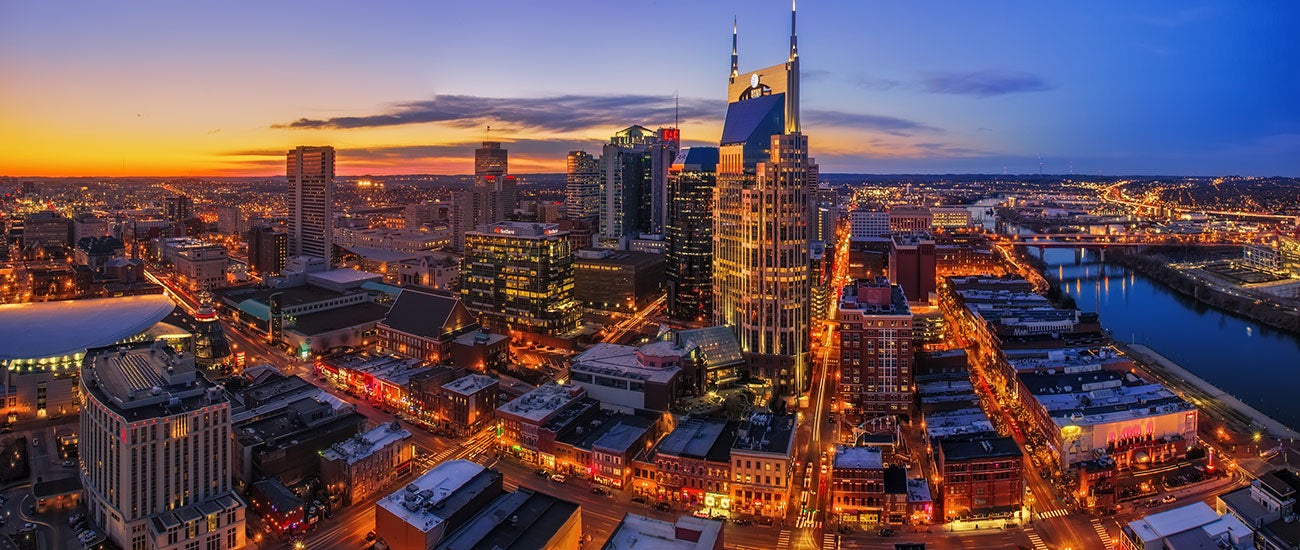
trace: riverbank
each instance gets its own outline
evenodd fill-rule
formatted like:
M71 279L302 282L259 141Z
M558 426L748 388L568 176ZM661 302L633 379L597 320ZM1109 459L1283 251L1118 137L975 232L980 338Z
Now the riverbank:
M1244 433L1258 429L1278 439L1289 439L1300 438L1300 433L1225 392L1144 345L1115 342L1115 346L1137 360L1160 381L1173 388L1179 389L1185 398L1191 398L1198 407L1209 412L1225 422L1237 425Z
M1300 314L1282 309L1275 308L1272 303L1259 297L1230 294L1216 288L1211 282L1202 280L1170 266L1167 259L1155 254L1126 252L1112 255L1110 260L1139 272L1171 289L1207 305L1251 320L1264 325L1300 335Z

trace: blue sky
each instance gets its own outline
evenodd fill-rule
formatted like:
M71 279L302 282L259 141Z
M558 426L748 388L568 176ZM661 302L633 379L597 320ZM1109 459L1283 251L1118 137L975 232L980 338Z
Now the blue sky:
M282 151L297 144L332 144L340 149L340 173L467 172L472 146L491 123L494 138L509 142L515 171L558 171L569 148L597 149L601 141L625 125L670 125L674 93L681 96L684 140L716 144L723 112L732 18L739 19L741 71L782 62L786 55L790 5L780 0L600 2L41 2L0 1L0 119L0 174L94 174L273 173L282 167ZM953 2L899 3L804 0L799 7L805 129L824 172L1037 172L1040 156L1046 172L1091 174L1300 175L1300 56L1292 34L1300 20L1300 5L1286 2Z

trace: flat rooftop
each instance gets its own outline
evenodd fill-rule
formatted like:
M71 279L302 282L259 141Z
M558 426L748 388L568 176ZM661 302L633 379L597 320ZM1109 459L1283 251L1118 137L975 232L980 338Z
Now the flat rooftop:
M324 459L332 461L344 461L350 464L354 464L370 456L376 451L410 438L412 434L400 426L396 420L374 428L364 433L355 435L348 439L332 445L321 454Z
M521 487L517 492L502 495L495 500L435 547L441 550L486 549L521 550L540 550L550 547L553 538L580 510L579 504Z
M404 487L378 501L376 505L408 524L426 533L441 524L458 511L468 498L467 492L477 494L489 489L492 485L490 478L494 476L499 481L501 474L487 469L476 463L464 460L450 460L439 464ZM462 493L459 499L456 493Z
M497 408L499 412L513 415L532 422L540 423L546 420L550 416L585 395L585 390L578 386L570 385L560 385L554 382L549 382Z
M656 448L656 453L700 459L710 459L710 452L728 431L729 423L722 420L692 418L678 424L675 429L660 441ZM719 462L728 458L724 456ZM727 446L729 452L730 442Z
M1129 419L1183 412L1196 409L1193 405L1162 385L1144 381L1130 374L1113 371L1094 370L1067 374L1021 373L1017 375L1020 382L1046 410L1058 425L1093 425Z
M376 324L388 314L388 307L368 302L363 302L314 313L299 315L295 317L296 325L286 330L293 331L306 336L314 336L365 325Z
M603 547L604 550L710 550L716 547L723 530L722 522L688 516L681 516L674 522L659 520L627 512ZM684 534L692 538L678 538Z
M733 446L733 450L770 453L782 455L789 455L793 447L795 417L791 415L776 415L769 413L755 413L747 420L742 422L738 430L738 437Z
M963 438L941 440L940 444L945 460L951 461L958 460L969 460L983 458L1008 457L1022 457L1022 452L1014 440L1009 437L990 437L984 438L967 439Z
M682 370L676 366L663 368L648 366L641 362L639 352L640 348L602 342L595 345L574 358L570 371L612 376L636 380L663 383L668 383ZM665 342L656 342L647 345L665 344L672 345Z
M569 233L560 229L559 224L503 221L490 224L478 226L475 231L468 232L473 234L508 236L527 238L536 238Z
M485 375L475 374L467 374L467 375L443 385L442 388L446 391L466 396L471 395L498 383L497 379Z
M177 414L227 400L225 394L197 372L192 355L175 351L163 341L156 341L89 349L81 369L84 385L93 397L127 419L132 420Z
M884 469L883 454L879 447L851 447L837 446L834 454L833 465L835 469Z

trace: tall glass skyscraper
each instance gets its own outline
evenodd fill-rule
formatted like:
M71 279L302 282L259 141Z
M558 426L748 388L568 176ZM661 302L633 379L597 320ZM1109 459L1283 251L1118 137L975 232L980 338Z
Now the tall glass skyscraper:
M566 216L571 219L595 217L599 215L601 204L601 185L602 175L599 160L584 151L570 151L567 157L566 202Z
M771 380L777 395L792 396L801 393L808 385L810 310L808 140L801 132L799 120L799 63L793 13L789 55L787 62L744 74L739 71L734 29L731 72L728 89L728 105L721 142L715 203L717 214L714 221L714 321L734 328L753 374Z
M286 153L287 174L291 195L289 224L289 254L293 256L307 256L325 259L329 263L333 263L333 229L332 224L334 175L335 171L335 150L329 146L313 147L301 146Z
M712 318L712 300L714 190L717 180L718 147L689 147L681 150L669 171L667 194L666 251L666 271L668 283L668 314L675 319L687 322L706 322Z

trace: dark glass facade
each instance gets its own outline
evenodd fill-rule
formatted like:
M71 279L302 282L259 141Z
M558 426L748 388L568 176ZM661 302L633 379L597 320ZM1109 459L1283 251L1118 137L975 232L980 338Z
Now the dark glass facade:
M693 147L683 150L669 173L666 239L666 274L668 282L668 313L673 319L685 322L707 322L712 315L713 301L713 244L714 190L717 180L716 168L719 149L710 147Z

